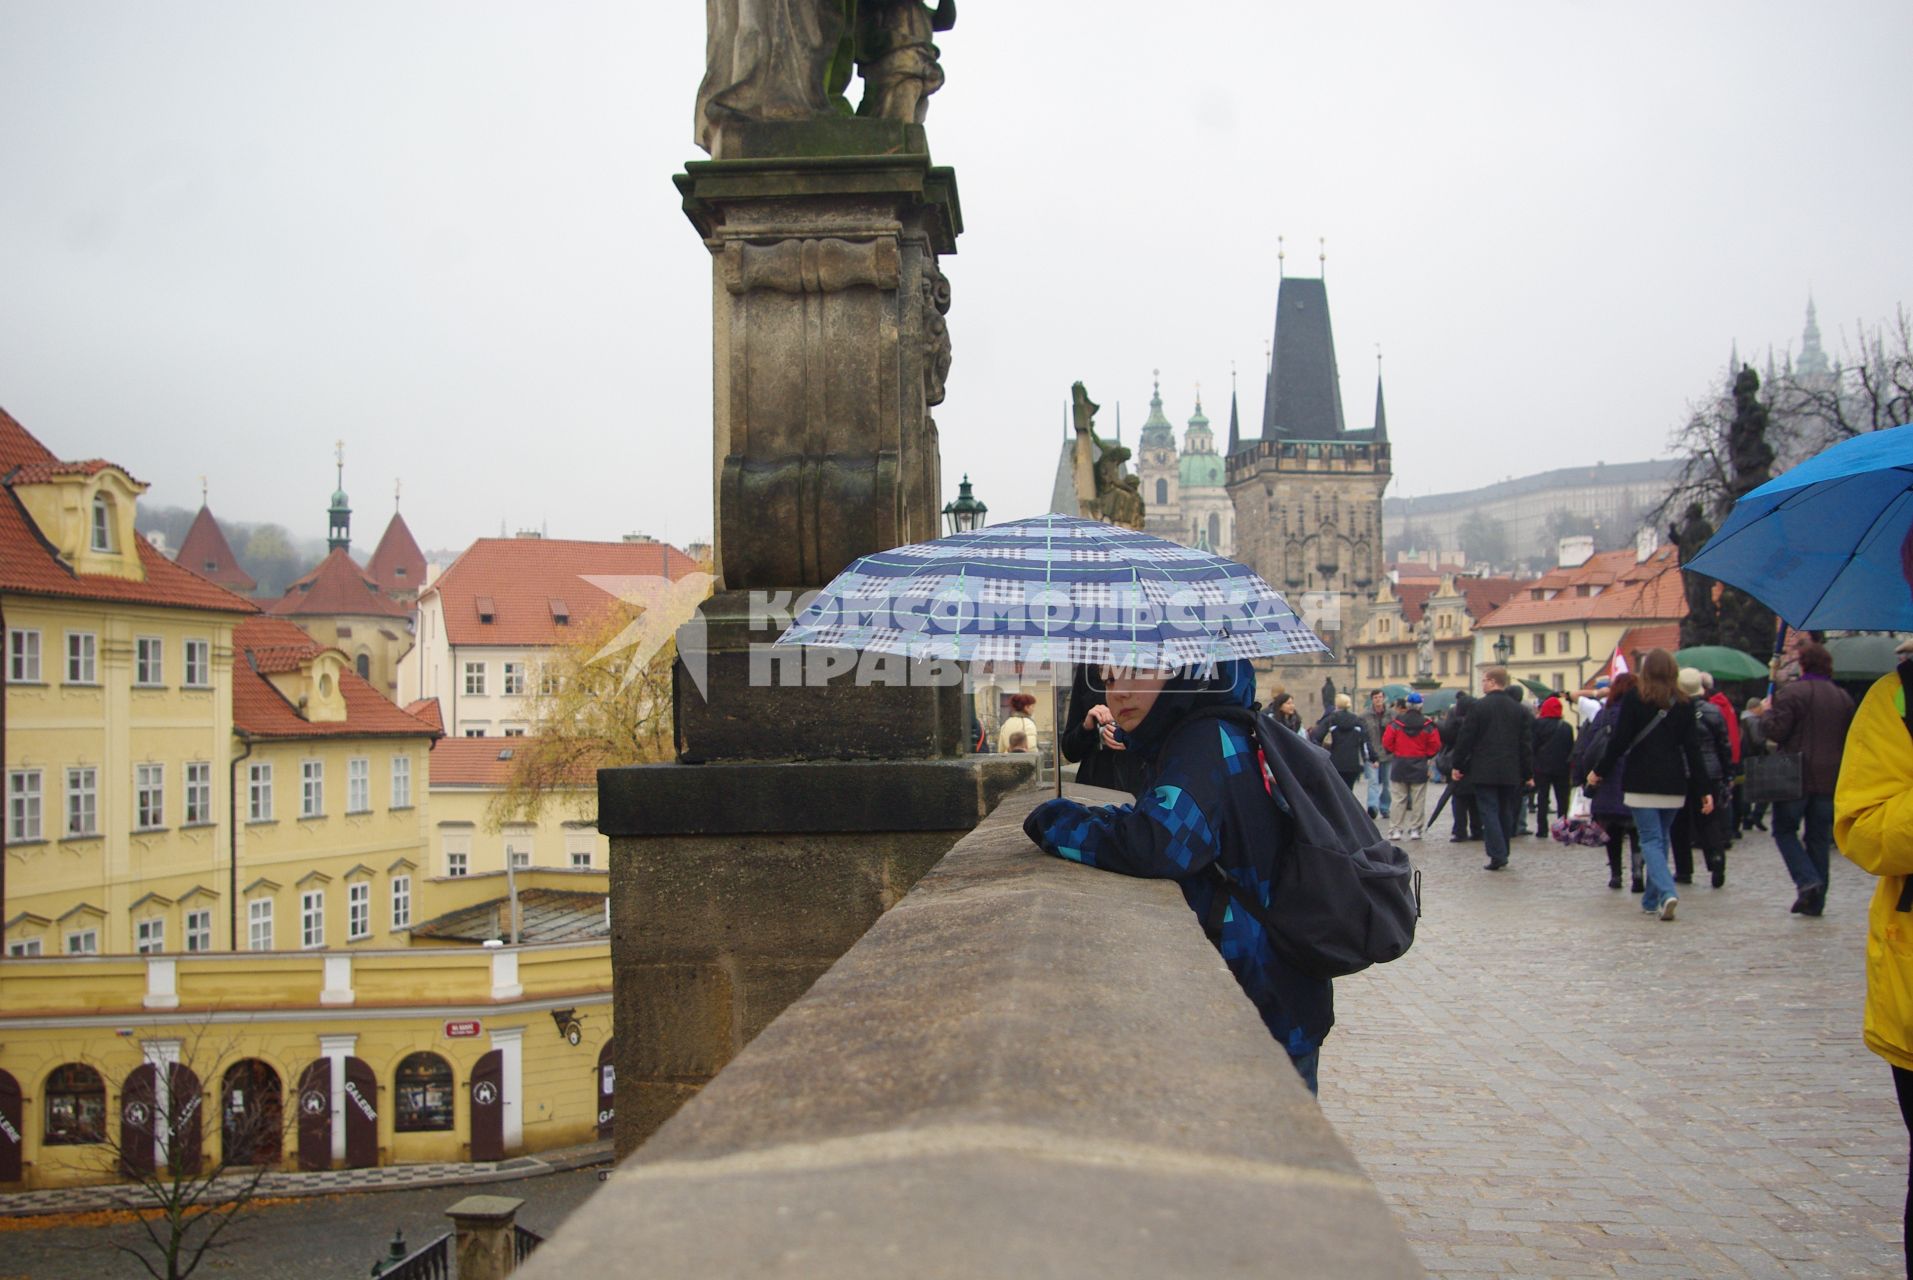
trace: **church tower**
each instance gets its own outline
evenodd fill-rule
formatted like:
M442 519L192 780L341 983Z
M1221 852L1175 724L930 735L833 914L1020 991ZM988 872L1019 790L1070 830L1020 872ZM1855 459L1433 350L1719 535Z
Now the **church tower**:
M1182 531L1177 540L1225 557L1232 553L1235 515L1225 484L1224 459L1217 453L1210 422L1204 413L1198 388L1195 411L1188 422L1179 470Z
M1274 677L1297 695L1306 719L1318 711L1315 692L1327 674L1343 692L1362 687L1346 646L1359 634L1383 574L1382 496L1391 478L1390 448L1379 376L1373 426L1353 431L1346 426L1325 281L1285 276L1280 282L1261 433L1226 458L1226 486L1235 511L1234 558L1248 564L1285 595L1334 652L1332 658L1278 665Z
M1801 384L1816 389L1825 389L1833 384L1832 364L1824 350L1814 302L1810 292L1807 302L1805 324L1799 358L1794 364L1793 373Z
M1144 531L1176 541L1182 531L1178 454L1173 426L1164 415L1160 393L1160 370L1155 370L1150 412L1142 430L1136 461L1145 513Z
M350 522L351 512L347 495L343 488L343 440L336 443L337 482L329 510L329 523L328 544L329 550L350 550Z

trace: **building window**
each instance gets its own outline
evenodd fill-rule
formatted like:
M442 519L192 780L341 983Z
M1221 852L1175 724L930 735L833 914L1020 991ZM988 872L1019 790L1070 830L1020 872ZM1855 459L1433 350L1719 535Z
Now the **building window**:
M503 667L503 694L508 695L522 695L525 691L525 664L521 662L504 662Z
M570 853L570 864L575 869L591 869L593 862L593 852L587 848L573 849Z
M1167 493L1167 480L1158 478L1155 482L1155 501L1157 505L1167 505L1168 500Z
M515 870L521 870L528 869L531 864L531 854L528 849L522 848L508 842L506 848L509 866Z
M212 914L209 908L187 912L185 916L185 928L186 950L190 952L207 952L211 950L212 923Z
M395 1132L448 1131L453 1128L453 1078L451 1069L444 1059L433 1053L422 1052L409 1055L400 1062L394 1076Z
M164 938L164 918L152 917L136 922L136 952L140 954L162 953L165 949Z
M395 756L391 762L391 808L408 808L412 806L411 785L411 758L407 756Z
M301 893L301 945L306 948L322 947L324 943L324 890L312 890Z
M465 877L468 873L468 853L461 851L447 851L447 877Z
M70 632L66 634L67 656L66 682L73 684L97 684L97 635L91 632Z
M9 679L15 683L38 683L41 679L41 633L35 629L10 629L9 634Z
M65 939L65 950L67 954L98 954L98 935L96 929L90 928L68 932Z
M553 671L543 671L540 676L539 685L539 695L543 697L552 697L557 695L561 686L560 677Z
M210 657L210 642L204 639L189 639L184 642L184 684L189 687L203 688L211 686Z
M469 696L483 696L486 692L486 663L481 662L465 662L464 667L464 693Z
M522 726L517 726L513 727L505 727L502 731L504 737L510 738L526 736L526 729Z
M484 726L467 726L463 732L463 736L467 738L482 738L486 735Z
M113 552L115 548L111 500L104 494L95 494L92 505L91 549L98 552Z
M1570 652L1571 644L1571 633L1567 631L1559 631L1556 637L1556 653L1563 654Z
M361 939L370 936L370 884L360 881L348 885L348 938Z
M11 770L8 775L9 839L14 842L35 841L42 839L42 770Z
M209 762L190 762L186 764L184 822L189 825L210 823L212 819L211 812L211 766Z
M247 903L248 947L254 951L271 951L274 944L274 901L269 898L254 898Z
M369 759L361 757L348 760L348 813L365 813L371 810Z
M38 937L14 942L8 944L7 954L11 957L18 958L30 958L42 956L42 941Z
M303 818L322 817L324 812L324 762L316 760L302 761L302 781L301 814Z
M47 1146L92 1144L104 1141L106 1092L103 1079L94 1068L80 1063L67 1063L56 1068L48 1077L45 1084L45 1122L42 1143Z
M135 769L136 830L149 830L164 826L164 764L140 764Z
M253 763L248 768L248 820L254 822L272 821L274 809L273 786L273 766L269 763Z
M411 886L409 875L402 875L394 878L391 883L391 921L393 930L408 927L410 922Z
M1559 692L1566 692L1569 683L1561 678L1561 673L1558 671L1554 673L1554 687Z
M1546 653L1545 637L1544 633L1538 631L1532 635L1531 641L1533 654L1542 655Z
M136 636L135 671L135 684L142 686L157 686L164 683L163 664L164 643L160 637Z
M1437 652L1438 676L1447 677L1450 673L1450 653L1444 649Z
M68 837L81 837L97 835L98 805L97 768L88 766L69 768L66 773L67 813L65 833Z
M369 654L362 652L355 658L355 670L359 677L368 681L371 679L371 660Z

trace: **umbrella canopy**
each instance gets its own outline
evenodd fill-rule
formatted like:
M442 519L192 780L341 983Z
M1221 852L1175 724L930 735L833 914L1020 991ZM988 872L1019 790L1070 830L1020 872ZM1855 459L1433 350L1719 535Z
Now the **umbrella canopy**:
M1900 544L1913 520L1913 426L1902 426L1844 440L1739 499L1722 527L1686 568L1742 589L1798 629L1913 630L1913 596L1901 573Z
M1870 681L1896 669L1901 659L1896 649L1902 637L1878 635L1831 636L1824 642L1833 660L1833 678L1837 680Z
M1527 678L1521 678L1517 681L1541 700L1553 695L1555 691L1549 686L1541 682Z
M1431 717L1444 714L1452 708L1460 690L1445 688L1424 692L1423 714Z
M1387 703L1391 705L1398 699L1406 698L1411 691L1411 686L1397 682L1383 685L1381 690Z
M841 647L924 659L1087 664L1173 668L1232 659L1327 652L1327 647L1264 580L1240 563L1118 526L1051 513L860 557L823 589L775 643Z
M1765 680L1769 674L1767 664L1742 651L1728 646L1702 645L1677 650L1673 656L1682 668L1690 667L1711 675L1719 682Z

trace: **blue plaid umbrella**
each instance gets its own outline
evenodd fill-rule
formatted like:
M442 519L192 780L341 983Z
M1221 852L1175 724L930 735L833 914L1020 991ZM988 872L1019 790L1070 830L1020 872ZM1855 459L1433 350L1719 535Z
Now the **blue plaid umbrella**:
M928 659L998 662L1102 664L1167 668L1270 655L1327 652L1327 647L1266 582L1242 564L1130 529L1051 513L861 557L836 577L777 640L780 645L832 646Z

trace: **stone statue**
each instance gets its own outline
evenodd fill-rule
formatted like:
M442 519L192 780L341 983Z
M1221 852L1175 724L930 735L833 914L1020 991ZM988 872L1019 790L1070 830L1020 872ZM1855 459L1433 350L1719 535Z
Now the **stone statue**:
M1090 399L1081 381L1073 384L1071 390L1071 409L1074 438L1072 454L1072 478L1079 516L1086 519L1099 519L1098 487L1095 467L1097 444L1093 429L1093 419L1100 406Z
M1682 647L1722 643L1714 593L1715 580L1684 571L1682 577L1688 615L1681 623ZM1682 523L1669 527L1669 539L1677 548L1679 562L1683 567L1691 561L1713 535L1714 531L1699 502L1687 506Z
M1417 625L1415 633L1416 651L1416 669L1418 677L1425 678L1432 676L1435 664L1432 620L1425 612Z
M1325 677L1321 693L1324 712L1326 713L1334 710L1337 690L1332 677Z
M707 0L707 70L696 98L694 136L697 146L716 156L720 126L731 121L799 121L830 113L828 77L845 29L844 0Z
M934 9L920 0L856 0L855 62L865 85L857 115L922 124L927 112L927 98L945 83L937 47L932 41L932 33L950 30L956 21L956 0L939 0Z
M1097 440L1101 452L1095 465L1098 517L1112 524L1139 530L1143 527L1145 514L1138 476L1122 474L1122 468L1132 454L1121 444Z

